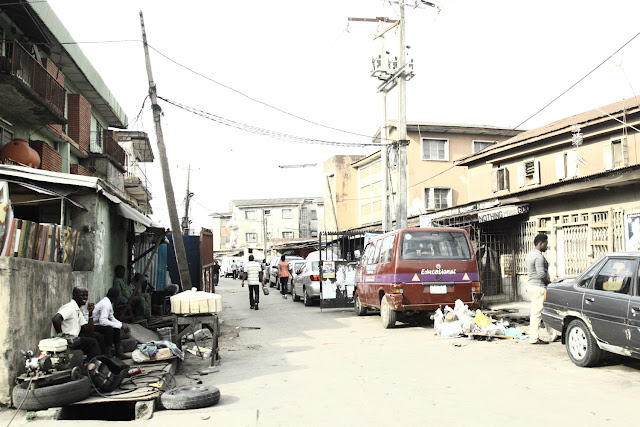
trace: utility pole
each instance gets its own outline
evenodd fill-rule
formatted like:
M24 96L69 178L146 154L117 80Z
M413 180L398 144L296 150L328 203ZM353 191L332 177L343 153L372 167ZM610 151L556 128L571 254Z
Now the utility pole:
M182 228L184 236L189 234L189 229L191 221L190 222L189 218L190 198L194 195L190 191L190 165L188 165L187 184L185 200L185 214L183 218Z
M267 257L267 219L265 215L265 210L263 207L262 212L263 229L264 249L264 258L266 261Z
M403 74L398 80L398 120L397 124L398 142L398 173L397 184L396 229L407 228L407 147L408 143L407 139L406 120L406 81ZM399 0L399 38L398 67L402 73L405 66L405 29L404 0Z
M157 90L153 79L144 23L142 11L140 11L140 18L146 65L149 83L149 93L152 105L157 141L158 151L160 159L168 211L170 219L175 253L181 282L183 290L192 288L191 279L189 273L185 248L179 224L175 200L164 142L161 125L161 109L157 102Z

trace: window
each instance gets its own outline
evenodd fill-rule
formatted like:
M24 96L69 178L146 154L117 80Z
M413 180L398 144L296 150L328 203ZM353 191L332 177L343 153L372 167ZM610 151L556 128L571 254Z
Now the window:
M536 185L540 184L540 168L538 160L528 160L519 165L518 166L518 183L519 187L522 187L530 185Z
M292 219L293 217L293 209L282 209L282 219Z
M246 242L249 243L253 243L257 242L257 233L246 233Z
M578 176L579 157L576 150L572 150L570 151L556 155L556 175L558 180L560 180L568 178L572 178Z
M629 165L629 155L625 137L623 138L610 139L612 140L603 146L603 150L604 166L605 170L610 170L616 168L627 166Z
M367 245L364 251L362 258L362 263L365 264L369 264L373 263L373 254L375 250L375 244L372 242Z
M93 116L91 118L91 144L93 152L101 153L103 145L103 128L99 121Z
M255 220L256 218L256 211L254 210L246 210L245 213L245 220Z
M286 232L282 232L282 238L294 238L294 232L290 231Z
M394 243L395 239L395 235L389 236L384 239L382 244L380 260L380 263L387 263L391 261L392 257Z
M451 189L447 188L425 188L425 207L430 210L435 209L443 209L451 207L452 204L451 199Z
M0 147L4 147L7 144L12 141L13 137L13 133L5 129L0 127Z
M495 141L487 141L476 140L472 141L472 153L476 153L483 150L488 147L495 144L497 142Z
M449 161L449 141L446 139L426 139L426 138L422 140L422 160Z
M230 236L220 236L220 246L229 244L230 240Z
M271 239L271 234L272 236L271 232L267 232L266 235L267 239Z
M471 258L471 249L465 234L460 232L421 231L415 232L403 233L401 259L414 260L445 259L457 259L459 260Z
M315 210L311 210L310 213L310 219L313 220L317 220L317 211Z
M607 261L597 275L595 280L594 289L604 291L625 294L629 294L632 288L631 283L635 266L635 261L628 259L616 259L614 258Z
M382 181L381 164L380 160L371 163L365 166L358 168L359 196L360 210L360 224L365 224L380 220L382 217L382 210L381 205L382 201L381 186Z
M497 167L492 172L492 191L495 192L506 190L509 190L509 173L508 169Z

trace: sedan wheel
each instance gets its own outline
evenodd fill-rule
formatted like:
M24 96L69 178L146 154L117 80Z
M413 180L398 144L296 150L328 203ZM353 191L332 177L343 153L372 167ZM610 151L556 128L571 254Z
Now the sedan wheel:
M568 355L574 364L581 367L588 367L596 365L599 361L602 355L602 351L598 346L592 334L585 324L580 320L573 320L569 325L567 329L565 338Z
M299 301L300 301L300 297L296 294L295 290L295 286L292 286L291 292L292 296L292 301L296 302Z
M312 305L312 301L307 292L306 288L304 289L303 290L303 301L305 306L310 306Z
M381 302L381 317L383 326L385 329L392 328L395 326L397 316L397 312L391 309L385 297L383 295Z

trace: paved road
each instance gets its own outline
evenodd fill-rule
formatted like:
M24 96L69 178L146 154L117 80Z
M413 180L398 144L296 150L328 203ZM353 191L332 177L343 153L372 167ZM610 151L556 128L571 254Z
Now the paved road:
M403 325L391 330L383 330L378 314L358 318L349 310L325 310L282 299L273 288L270 296L261 296L260 311L249 310L248 290L232 279L223 279L217 291L223 296L223 334L220 339L222 361L218 372L200 377L204 385L216 385L222 393L220 404L210 408L187 411L159 411L148 421L136 421L135 425L234 426L353 426L510 425L559 425L578 426L626 425L635 419L635 406L640 390L640 362L620 357L609 358L604 366L590 369L576 367L568 360L563 344L555 343L545 346L531 346L525 341L472 341L465 339L438 339L430 326ZM184 375L207 367L206 363L189 358L183 366ZM194 384L195 380L181 375L179 385ZM34 421L31 426L51 425L52 421ZM105 425L99 422L83 421L74 425ZM25 425L24 416L19 416L14 425ZM6 426L7 410L0 418ZM58 425L73 423L57 421Z
M199 420L207 416L225 426L403 425L455 425L477 423L488 425L621 425L634 419L636 399L640 392L640 362L619 357L610 358L603 367L588 369L577 367L570 362L561 343L532 347L525 341L472 341L465 339L438 339L431 326L404 325L391 330L383 330L378 314L358 318L349 310L334 309L321 311L318 306L310 307L281 298L278 293L262 296L259 311L249 310L248 291L237 281L225 278L217 290L223 295L225 335L220 339L222 362L219 372L202 378L205 383L219 387L223 396L219 405L190 414L190 419ZM158 420L178 420L183 413L166 411L156 415ZM239 337L229 331L239 331Z

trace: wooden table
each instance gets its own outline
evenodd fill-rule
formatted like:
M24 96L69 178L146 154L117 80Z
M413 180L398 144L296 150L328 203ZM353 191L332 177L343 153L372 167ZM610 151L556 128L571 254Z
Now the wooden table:
M213 366L219 363L218 344L219 323L217 313L208 313L206 314L199 314L185 315L181 314L175 315L174 330L174 341L178 347L182 349L181 338L188 334L192 334L197 330L205 327L211 331L213 340L211 353L210 366Z

